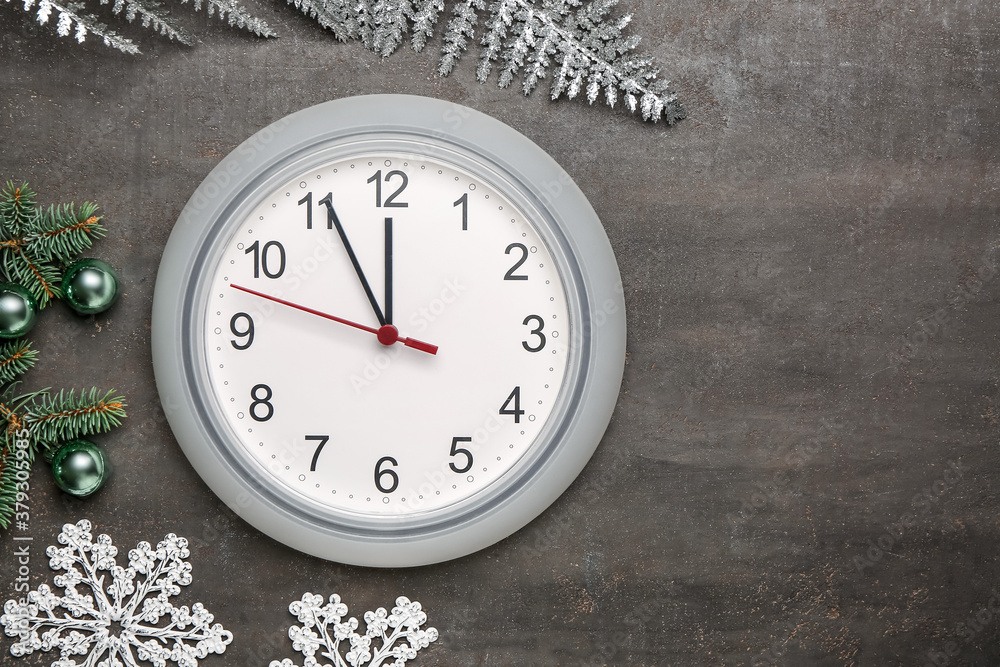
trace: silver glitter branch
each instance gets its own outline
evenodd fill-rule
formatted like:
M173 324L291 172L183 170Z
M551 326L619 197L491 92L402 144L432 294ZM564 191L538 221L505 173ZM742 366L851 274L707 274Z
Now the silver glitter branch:
M439 75L448 76L475 39L482 12L486 13L476 74L480 82L487 81L497 63L499 87L508 87L520 75L522 93L530 95L541 80L551 75L550 98L584 96L591 105L600 99L613 108L621 98L627 109L648 121L664 120L671 125L686 115L668 81L658 79L659 71L651 60L634 55L641 38L625 34L632 15L611 16L619 0L595 0L585 4L580 0L494 0L487 6L486 0L459 0L454 5L443 36L442 52L438 67ZM412 32L411 45L418 52L425 47L444 9L443 0L287 0L344 41L356 39L383 58L392 54L402 43L406 32Z
M490 75L494 61L501 64L498 82L500 87L508 87L517 75L522 76L522 92L528 96L555 63L558 67L549 92L553 101L563 95L573 98L585 91L588 102L592 104L604 93L604 102L613 107L621 94L630 112L638 112L644 120L655 122L663 118L670 125L683 118L685 114L675 94L669 90L669 82L657 79L659 71L649 59L635 57L633 53L640 41L639 36L625 36L624 31L631 22L631 14L615 18L608 16L619 0L595 0L585 5L578 0L551 0L541 3L524 0L496 0L491 4L482 39L477 78L484 83ZM443 54L438 72L448 75L473 37L482 0L466 0L456 5L444 39Z
M191 0L195 11L199 11L205 4L207 15L211 17L217 15L220 20L226 20L229 25L241 28L261 37L277 37L276 33L272 30L266 22L250 14L244 7L234 0ZM181 0L182 4L186 4L189 0Z
M23 0L23 10L32 11L37 3L36 21L45 26L54 12L57 17L56 33L63 37L71 35L81 44L89 34L100 37L105 45L128 54L140 54L139 49L135 43L110 29L92 14L85 12L84 4L78 1L48 0ZM194 44L195 39L170 19L169 12L156 0L97 0L102 5L111 5L111 11L131 22L138 19L141 26L186 45ZM217 16L229 24L246 30L262 37L275 37L276 33L263 20L253 16L235 0L191 0L195 11L205 7L208 16ZM181 0L182 5L189 0Z
M481 48L476 73L480 82L486 82L497 65L499 87L508 87L520 76L523 95L530 95L544 78L552 77L549 92L551 99L584 97L591 105L600 100L613 108L621 100L626 108L647 121L674 123L686 116L668 81L659 78L659 70L650 59L635 55L641 37L626 34L632 15L612 15L619 0L490 0L456 0L444 32L438 74L447 76L476 39L482 13L486 13L478 41ZM411 45L417 52L425 48L444 10L444 0L285 0L344 42L356 40L385 59L398 49L409 31ZM58 0L23 0L26 11L38 3L37 21L45 24L54 10L59 15L57 32L65 37L74 29L79 42L89 33L101 36L105 43L128 53L139 53L135 44L108 29L91 15L83 15L81 3ZM194 40L172 23L157 0L98 0L103 4L112 4L112 11L180 42L189 44ZM264 21L249 14L236 0L191 0L193 7L266 38L276 35Z
M70 36L71 32L78 43L82 43L88 34L99 36L105 45L129 54L141 53L133 41L119 35L97 19L94 15L84 12L84 5L79 2L61 2L57 0L39 0L36 15L37 22L42 25L46 24L54 11L57 16L57 34L62 37ZM32 11L35 5L35 0L23 0L23 11Z
M141 25L171 39L189 46L194 44L194 38L181 28L170 21L167 11L156 0L99 0L102 5L111 4L113 13L117 15L124 13L124 18L131 23L138 18Z

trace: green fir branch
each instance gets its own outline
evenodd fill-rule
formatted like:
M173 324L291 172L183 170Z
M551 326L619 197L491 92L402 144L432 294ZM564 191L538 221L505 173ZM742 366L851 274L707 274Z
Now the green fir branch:
M36 204L35 199L36 195L26 182L16 187L12 181L8 181L3 191L0 195L0 239L7 240L19 236L27 225L29 220L36 215Z
M73 204L49 207L48 211L39 215L32 231L24 236L23 243L27 251L41 261L57 260L63 262L67 262L92 246L93 240L104 236L106 229L100 224L101 216L95 215L98 207L90 202L86 202L77 210Z
M38 441L24 420L25 409L28 404L39 397L49 393L50 387L18 396L14 396L14 391L18 383L13 383L5 388L0 406L0 427L5 428L5 443L7 447L13 449L22 435L27 441L26 451L28 463L33 464L38 453ZM51 452L47 447L44 453L46 462L51 462Z
M39 352L31 348L31 342L19 339L0 346L0 384L6 385L14 382L22 375L35 365Z
M27 340L19 339L0 344L0 428L4 429L0 442L0 530L9 528L17 510L16 474L22 469L31 469L40 448L48 461L59 444L80 437L105 432L119 425L126 415L124 398L115 391L102 392L95 388L77 393L72 390L54 394L47 388L19 395L14 394L22 376L36 364L38 353ZM0 195L0 268L3 274L0 278L20 284L33 293L41 308L62 295L61 286L62 268L106 233L94 204L51 206L45 211L35 205L35 193L23 182L19 187L9 181Z
M18 415L25 402L36 396L38 392L19 397L11 398L15 384L10 384L1 392L2 396L0 404L0 428L3 428L3 436L0 440L0 529L8 529L17 509L17 470L30 470L35 460L36 450L30 432L26 434L24 430L24 424ZM18 452L22 447L25 454L18 457ZM26 446L20 444L26 441Z
M121 424L121 419L126 417L124 397L113 390L102 393L95 387L76 395L74 390L60 390L58 394L42 393L26 406L23 419L35 442L47 449L57 443L93 434L106 432Z
M49 207L44 211L34 206L34 193L24 187L14 189L11 183L3 194L3 204L0 208L0 264L7 280L21 284L33 294L40 309L46 307L54 299L61 298L62 265L68 263L78 255L92 246L93 240L102 237L105 231L96 212L98 207L88 201L78 208L72 204ZM30 211L25 207L28 202L33 207Z
M0 452L0 529L6 530L10 525L16 510L16 474L14 449L10 445L5 443Z
M63 297L61 286L62 274L58 267L40 261L31 257L22 244L16 241L0 242L0 252L2 252L2 266L9 281L17 283L25 287L36 299L39 309L45 308L54 299Z

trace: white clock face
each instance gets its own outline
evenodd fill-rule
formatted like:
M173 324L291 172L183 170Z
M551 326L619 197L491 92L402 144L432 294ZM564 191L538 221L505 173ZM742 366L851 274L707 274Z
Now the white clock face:
M230 228L211 271L201 344L206 353L211 396L243 458L270 476L286 493L312 506L358 516L412 516L448 508L491 487L529 453L552 416L564 384L573 329L563 275L538 223L497 186L444 159L397 151L368 152L330 159L269 188Z

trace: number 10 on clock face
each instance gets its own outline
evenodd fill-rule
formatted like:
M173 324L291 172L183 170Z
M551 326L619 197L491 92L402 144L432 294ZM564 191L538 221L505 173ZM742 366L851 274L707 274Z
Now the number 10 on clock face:
M211 395L244 456L301 501L344 514L410 516L444 509L482 494L524 460L555 414L567 377L574 334L561 259L526 205L475 173L440 158L380 152L336 158L308 168L268 188L232 225L211 269L203 332Z

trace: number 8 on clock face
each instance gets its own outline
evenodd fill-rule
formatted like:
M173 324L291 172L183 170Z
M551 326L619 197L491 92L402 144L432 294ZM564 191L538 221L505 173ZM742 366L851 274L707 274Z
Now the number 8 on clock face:
M326 558L375 566L417 565L463 555L501 539L544 509L575 477L600 439L617 395L623 357L624 311L614 261L595 215L572 183L546 156L539 171L535 145L486 116L433 100L375 95L316 106L271 131L272 141L247 142L213 173L236 173L221 186L211 175L188 204L164 254L154 307L154 364L169 420L187 456L216 493L247 520L288 545ZM450 108L465 112L454 134L440 130ZM519 140L483 139L499 127ZM402 101L414 113L391 112Z

